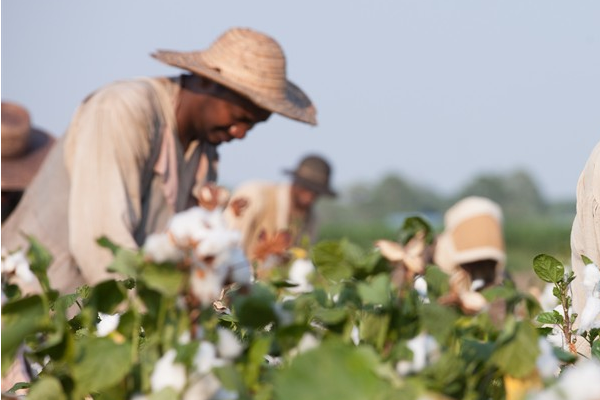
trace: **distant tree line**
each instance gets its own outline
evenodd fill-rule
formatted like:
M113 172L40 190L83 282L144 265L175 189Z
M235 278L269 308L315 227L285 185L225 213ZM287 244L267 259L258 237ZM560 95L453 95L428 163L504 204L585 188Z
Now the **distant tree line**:
M462 198L474 195L490 198L501 206L504 214L504 227L509 266L516 270L528 269L533 258L540 253L552 254L569 265L569 237L571 224L575 215L575 198L567 201L550 201L544 197L533 179L526 171L518 170L505 174L484 174L477 176L454 194L445 196L432 189L413 182L397 174L389 174L374 182L358 182L342 189L338 198L320 200L317 210L320 224L320 239L337 239L345 237L362 246L371 246L374 240L382 238L394 239L405 217L412 215L421 215L438 231L443 230L443 216L446 210Z

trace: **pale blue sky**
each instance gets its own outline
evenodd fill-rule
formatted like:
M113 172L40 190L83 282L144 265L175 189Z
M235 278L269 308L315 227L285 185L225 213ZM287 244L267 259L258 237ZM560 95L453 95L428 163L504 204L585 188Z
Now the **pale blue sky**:
M600 1L514 0L510 1L404 0L352 1L330 0L277 1L87 0L2 0L1 99L16 101L29 108L34 124L61 136L80 100L95 88L115 80L144 76L179 74L179 70L159 63L148 55L156 49L192 50L205 48L230 26L248 26L272 35L282 44L288 58L288 77L306 91L318 108L319 127L312 127L276 116L254 129L246 140L221 146L220 183L231 187L252 178L283 180L282 169L294 166L304 153L320 152L334 163L334 183L339 189L352 182L379 179L385 172L398 172L412 181L451 194L479 173L506 173L520 167L530 172L548 198L574 198L577 178L594 145L600 140Z

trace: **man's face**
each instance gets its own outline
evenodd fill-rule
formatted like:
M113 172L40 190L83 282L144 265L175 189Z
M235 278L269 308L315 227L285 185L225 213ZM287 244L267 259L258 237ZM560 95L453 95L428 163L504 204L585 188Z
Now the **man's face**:
M294 205L297 209L305 211L309 211L312 207L320 195L314 191L307 188L299 184L292 184L292 201Z
M236 139L243 139L249 131L256 124L267 120L271 113L257 106L249 100L226 88L215 84L210 88L212 95L202 101L198 100L192 107L196 106L192 116L192 123L200 139L216 145Z

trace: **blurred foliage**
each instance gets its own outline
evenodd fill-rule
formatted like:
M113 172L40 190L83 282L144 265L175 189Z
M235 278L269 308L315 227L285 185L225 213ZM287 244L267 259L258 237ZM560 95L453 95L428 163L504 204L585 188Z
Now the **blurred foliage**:
M414 215L419 215L425 218L437 232L443 231L443 216L445 211L462 198L469 196L483 196L497 202L503 210L505 238L507 250L507 266L509 271L529 271L532 258L541 253L553 254L565 264L570 264L570 231L575 212L575 201L565 200L552 202L544 198L532 177L524 171L518 170L504 175L485 174L476 177L455 193L445 196L408 180L400 176L391 174L372 184L357 183L341 191L337 199L320 199L317 211L320 223L319 239L337 239L346 238L366 248L379 239L397 239L398 232L405 218Z

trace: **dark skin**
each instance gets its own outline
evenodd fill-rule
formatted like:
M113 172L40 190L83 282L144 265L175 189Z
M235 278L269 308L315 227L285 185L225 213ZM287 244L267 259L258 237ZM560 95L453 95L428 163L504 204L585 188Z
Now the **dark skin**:
M216 145L236 139L243 139L249 131L258 123L266 121L272 113L256 105L250 100L227 88L210 80L194 75L183 75L182 80L182 86L179 97L179 105L176 111L176 115L179 138L185 150L193 140L198 140Z
M291 214L292 218L295 217L304 218L309 212L318 198L319 194L312 190L301 185L297 183L293 183L291 186Z

